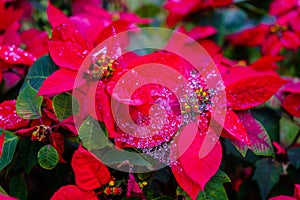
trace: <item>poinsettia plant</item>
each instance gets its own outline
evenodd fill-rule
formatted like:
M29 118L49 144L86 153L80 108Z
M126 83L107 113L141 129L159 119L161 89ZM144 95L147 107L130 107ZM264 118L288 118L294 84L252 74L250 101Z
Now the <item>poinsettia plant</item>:
M277 0L260 2L240 0L181 0L137 1L75 0L67 2L55 1L26 1L0 0L0 194L1 199L191 199L300 199L300 75L298 54L300 45L299 12L299 2L295 0ZM136 36L143 36L141 41Z

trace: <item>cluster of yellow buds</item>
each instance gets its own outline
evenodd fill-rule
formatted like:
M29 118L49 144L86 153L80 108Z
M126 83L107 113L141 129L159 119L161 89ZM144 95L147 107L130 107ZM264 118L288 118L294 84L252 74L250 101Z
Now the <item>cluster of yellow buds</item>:
M182 105L182 109L181 113L184 114L190 114L195 115L203 113L203 106L201 107L202 104L210 104L209 99L210 101L210 95L209 91L202 88L197 88L199 89L195 89L196 97L195 96L189 97L187 94L183 95L183 99L185 100Z
M96 62L91 64L90 70L89 70L85 73L90 77L95 80L102 80L111 76L115 70L115 69L113 66L113 64L115 60L112 59L108 56L103 55L99 58L101 59L96 60Z
M108 181L108 185L103 191L103 193L106 195L119 195L123 192L122 191L121 187L116 187L115 179L113 176L109 182Z
M46 139L48 134L50 133L51 129L50 127L43 125L38 125L40 126L36 126L34 132L33 132L31 137L33 141L34 140L37 140L41 142L44 142Z
M201 101L205 101L209 100L209 94L208 90L204 90L203 88L198 88L200 89L196 89L195 92L197 96L197 98Z
M287 27L286 26L282 26L278 24L276 24L270 27L270 32L275 33L281 31L286 31L287 29Z

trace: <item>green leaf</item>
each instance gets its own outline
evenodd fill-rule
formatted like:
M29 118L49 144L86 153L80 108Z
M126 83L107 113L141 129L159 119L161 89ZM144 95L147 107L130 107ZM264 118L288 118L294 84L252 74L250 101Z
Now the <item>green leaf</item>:
M25 78L24 84L22 86L21 91L25 88L27 81L34 89L38 90L42 84L45 79L55 71L58 69L58 68L52 60L49 55L44 55L46 56L43 56L36 61L34 63L30 68L26 77Z
M78 134L80 139L81 139L83 146L89 150L96 149L100 149L104 147L108 144L108 138L98 121L89 116L89 117L85 119L85 120L81 125L79 129L79 133Z
M284 147L288 147L294 140L298 133L300 129L298 125L295 124L291 121L285 117L282 117L280 120L280 139L281 145L282 143Z
M29 174L32 168L37 164L38 164L37 155L39 151L42 147L43 143L38 141L34 141L31 146L28 153L27 158L27 159L26 163L24 167L26 172Z
M32 141L31 138L24 138L22 139L21 139L18 145L18 153L19 151L18 160L18 164L20 164L25 170L28 175L34 165L38 164L37 155L38 152L43 145L44 147L44 143L42 142L36 141Z
M13 156L15 152L16 147L19 140L19 137L17 136L12 132L1 129L0 128L1 134L5 134L3 148L2 155L0 159L0 171L9 164L12 160Z
M9 184L9 187L10 195L16 197L21 200L26 200L27 198L27 191L26 184L24 179L24 175L22 174L20 174L12 178Z
M16 106L16 110L18 115L25 119L36 119L41 117L41 106L43 101L43 97L41 96L36 97L37 91L33 87L32 88L28 82L25 85L24 89L21 91L17 99Z
M182 196L185 198L183 199L190 200L191 200L191 198L179 185L176 190L176 195L178 196ZM203 193L205 197L205 193L204 192L200 192L198 196L199 197L200 193L202 197Z
M283 171L281 164L275 160L271 158L265 158L258 160L255 165L257 166L254 172L253 178L257 183L260 190L261 195L263 199L266 199L270 191L279 180L280 175Z
M148 167L152 167L152 165L150 162L146 161L144 157L137 153L129 152L124 150L108 149L110 150L104 149L94 149L90 151L101 159L101 161L107 165L118 165L124 162L125 161L129 161L132 165L139 166Z
M59 159L59 156L56 150L53 146L49 144L50 145L43 146L39 151L37 156L38 162L42 168L49 170L55 168L58 163Z
M52 103L54 111L57 117L60 121L62 121L68 117L74 114L78 114L79 108L78 110L79 105L77 101L73 98L71 94L67 93L61 93L61 94L54 96ZM74 109L72 106L72 105L76 105Z
M269 135L269 136L272 141L276 141L279 142L279 124L280 116L278 116L274 110L267 108L263 108L265 109L256 109L252 111L252 114L255 118L257 120L263 125Z
M287 153L290 163L294 166L296 167L294 168L299 168L300 166L300 147L296 148L290 149L287 151Z
M6 195L8 195L6 191L5 191L1 185L0 186L0 193Z
M227 175L227 174L220 170L218 170L216 174L212 177L206 185L203 192L200 192L198 195L197 200L227 200L228 198L225 188L223 186L224 183L231 182L230 178Z

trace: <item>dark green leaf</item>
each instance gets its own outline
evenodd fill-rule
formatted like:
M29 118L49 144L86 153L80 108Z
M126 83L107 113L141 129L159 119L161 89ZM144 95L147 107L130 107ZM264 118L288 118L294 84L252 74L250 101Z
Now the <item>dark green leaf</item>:
M35 143L34 141L30 147L29 151L26 158L26 162L24 167L26 172L29 173L31 171L32 167L36 165L37 163L38 165L37 155L39 151L43 144L43 143L36 141Z
M262 109L260 109L252 110L252 115L263 125L272 141L276 141L279 142L279 124L280 116L278 116L274 110L266 108Z
M176 190L176 195L178 196L182 196L185 198L183 199L190 200L191 200L191 198L179 185ZM198 197L204 195L205 198L205 193L204 192L200 192L198 196Z
M28 174L29 174L33 166L37 164L38 163L37 158L37 154L39 150L44 144L43 142L36 141L32 141L31 138L22 138L19 143L18 146L18 161L17 165L20 165L20 167L23 167L27 173Z
M10 195L16 197L21 200L26 200L27 198L27 191L26 184L24 179L24 175L22 174L20 174L12 178L9 184L9 190Z
M0 186L0 193L6 195L8 195L6 191L3 189L1 185Z
M2 155L0 159L0 171L9 164L12 160L17 144L19 140L19 137L14 134L13 132L7 131L0 129L1 133L0 134L5 134L4 142L3 147Z
M279 180L280 175L283 171L281 164L275 160L271 158L265 158L258 160L256 163L256 168L254 172L253 178L257 183L260 190L261 195L263 199L266 199L270 191Z
M38 90L42 84L45 79L55 71L58 69L58 68L52 60L49 55L45 55L37 60L30 68L26 77L23 85L21 89L22 91L25 87L27 82L35 89Z
M56 167L57 163L58 165L59 158L58 154L56 150L51 144L45 146L40 149L37 156L38 162L42 168L49 170L50 170Z
M41 96L36 97L37 91L33 87L32 88L28 82L25 85L24 89L21 91L17 99L16 108L17 113L23 118L26 119L33 119L40 118L41 116L41 107L43 99L43 97Z
M300 129L298 125L295 124L291 121L285 117L282 117L280 120L280 140L281 144L282 144L286 147L288 147L294 140L298 133Z
M67 93L61 93L61 94L54 96L52 103L54 111L58 119L61 121L74 114L77 114L78 112L78 102L73 98L71 94ZM76 106L73 108L72 104Z
M226 183L231 181L227 174L220 170L218 170L216 174L212 177L206 185L204 191L199 193L197 200L227 200L228 198L225 188L223 187L223 183Z
M300 149L299 147L297 148L289 149L287 152L290 163L297 168L299 168L300 166Z
M88 117L81 125L79 129L79 138L81 139L83 146L89 150L96 149L100 149L107 145L108 143L108 138L103 129L97 120L93 119L92 117Z
M118 165L124 162L124 161L128 161L133 165L137 166L152 167L152 164L145 160L140 154L126 151L122 150L111 149L107 150L96 149L92 149L91 152L98 156L101 160L101 161L107 165Z

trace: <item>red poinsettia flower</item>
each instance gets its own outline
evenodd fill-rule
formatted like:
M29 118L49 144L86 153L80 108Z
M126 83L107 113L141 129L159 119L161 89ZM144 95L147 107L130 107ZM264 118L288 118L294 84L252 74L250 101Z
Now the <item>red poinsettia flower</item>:
M282 48L288 49L296 51L300 45L300 41L299 37L300 33L300 27L299 25L300 19L297 7L298 6L298 2L294 0L288 1L276 0L271 3L270 8L270 14L275 15L276 19L275 23L269 24L260 24L256 26L234 34L228 36L227 39L235 45L256 46L261 46L261 50L263 54L278 55Z
M9 100L5 101L0 104L0 128L6 130L14 131L16 135L23 137L29 137L33 140L44 142L48 142L54 146L58 153L60 162L65 162L62 156L64 149L64 135L58 130L63 129L64 131L73 135L78 135L73 121L73 116L69 117L62 121L58 120L53 110L52 105L52 101L46 98L44 101L45 107L42 108L42 116L40 119L28 120L22 118L17 114L16 109L16 100Z
M107 184L111 180L110 173L106 166L99 160L94 157L90 152L84 149L80 144L78 148L73 155L71 164L75 174L76 185L70 185L64 186L54 193L54 194L51 198L52 200L65 199L76 199L80 198L85 199L98 199L94 189L100 188L103 185Z
M96 89L97 93L95 98L96 108L100 114L105 113L99 120L104 122L108 129L109 134L113 129L115 141L120 147L124 147L128 146L142 148L147 148L159 145L170 140L181 125L182 120L178 100L173 94L166 95L169 91L155 84L147 84L140 87L130 96L130 100L126 99L122 93L126 93L126 89L114 91L114 90L122 75L138 66L149 63L157 63L166 65L175 69L188 78L191 78L190 71L194 68L174 54L161 51L135 58L131 58L124 71L120 71L117 75L113 73L108 76L107 80L98 85ZM249 66L232 66L234 62L223 63L225 59L217 64L220 68L225 82L228 107L234 110L246 110L266 102L286 81L282 79L273 71L276 66L274 63L282 58L269 56L256 61ZM215 150L209 152L214 155L214 159L210 161L209 154L203 158L197 157L203 140L201 133L208 131L206 128L205 117L210 120L209 115L205 115L203 124L200 124L199 131L194 142L198 141L192 154L193 144L188 148L186 153L178 160L173 172L181 187L187 191L193 198L203 189L206 183L214 174L218 168L221 157L220 144L216 144ZM224 127L222 135L236 141L237 145L242 146L251 145L252 142L256 143L260 139L255 136L256 131L261 131L261 127L255 120L250 113L237 113L231 110L227 110ZM131 130L130 134L124 132L124 127L117 127L126 124L126 113L122 113L122 106L129 107L130 118L138 125L144 127L150 125L149 108L159 102L169 102L169 111L167 114L168 124L163 124L160 128L161 132L147 137L138 137L144 133L139 133L139 130L132 127L126 130ZM183 167L185 156L189 159L191 155L195 155L194 160L200 163L204 171L200 170L194 172L190 166ZM119 102L118 107L118 114L123 117L116 122L111 110L111 100ZM137 78L130 77L137 84L145 78L141 75ZM191 112L191 105L185 104L186 112ZM198 182L189 188L185 182ZM156 76L157 82L163 82L159 75ZM155 125L159 125L160 118L158 121L152 121ZM215 168L209 167L211 161ZM203 166L207 166L209 170L205 171ZM261 66L263 63L268 63L268 66ZM163 74L158 71L156 74ZM202 177L200 180L195 177ZM210 162L205 162L207 158ZM181 173L177 171L186 171ZM105 118L110 120L105 121ZM146 70L145 74L148 75Z
M211 0L207 1L199 0L195 0L191 1L187 0L183 0L179 1L175 0L167 0L164 6L166 10L168 10L169 13L166 22L168 26L173 26L178 22L183 19L188 15L195 12L203 9L212 8L231 5L232 1L232 0L221 1L219 0Z
M40 89L38 95L53 95L62 92L68 91L73 89L75 79L82 63L94 44L97 44L111 36L127 30L133 27L133 22L124 20L122 21L111 21L102 28L98 29L102 31L93 36L93 41L88 42L85 38L90 38L88 34L89 28L93 28L92 32L95 33L95 24L90 24L89 27L76 27L72 20L67 17L64 13L56 8L50 3L47 9L48 18L53 28L52 38L48 41L50 55L53 60L60 68L46 79ZM79 30L85 30L80 32Z

